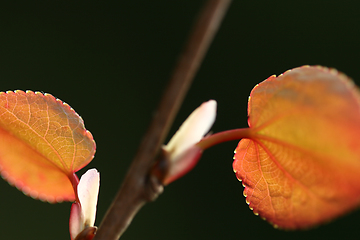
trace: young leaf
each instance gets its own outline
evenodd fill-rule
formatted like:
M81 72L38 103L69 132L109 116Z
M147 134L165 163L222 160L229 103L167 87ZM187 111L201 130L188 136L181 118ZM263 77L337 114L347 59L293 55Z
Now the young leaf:
M28 195L46 201L52 202L65 200L73 201L75 196L71 181L76 181L73 173L85 166L92 160L95 152L95 143L91 134L84 127L82 118L68 105L48 94L43 94L39 92L8 91L0 93L0 166L1 174L9 183L14 185Z
M326 68L305 66L288 71L278 77L273 76L256 86L251 92L248 109L250 132L250 138L241 140L236 150L233 166L238 179L242 180L245 187L244 193L247 202L252 210L276 226L289 229L306 228L328 221L357 207L360 202L360 112L359 91L346 76L335 71Z

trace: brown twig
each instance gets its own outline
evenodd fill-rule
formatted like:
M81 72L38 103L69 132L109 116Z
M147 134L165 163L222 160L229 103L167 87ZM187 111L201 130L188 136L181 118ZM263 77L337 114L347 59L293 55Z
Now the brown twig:
M161 146L188 90L189 87L222 20L231 1L232 0L209 0L202 11L198 20L191 34L186 47L179 60L169 84L160 102L160 104L149 128L142 141L121 188L107 212L98 230L94 240L117 240L127 228L130 223L137 212L146 202L154 200L162 190L162 186L154 176L149 176L149 173Z

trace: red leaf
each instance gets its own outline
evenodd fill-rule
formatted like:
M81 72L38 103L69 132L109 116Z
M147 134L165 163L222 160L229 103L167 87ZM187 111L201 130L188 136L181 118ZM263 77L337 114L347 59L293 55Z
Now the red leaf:
M75 199L74 191L70 179L73 179L73 173L85 166L92 160L95 152L95 143L90 133L84 127L83 121L79 115L68 105L48 94L18 91L12 92L0 92L0 167L2 176L10 183L14 185L25 193L35 198L51 202L66 200L71 201Z
M360 111L359 92L347 77L333 70L317 67L300 67L287 72L277 77L273 76L256 86L251 92L248 109L250 132L250 139L242 139L236 149L233 166L238 178L242 180L245 187L244 194L251 209L257 214L279 227L292 229L310 227L328 221L357 207L360 202Z

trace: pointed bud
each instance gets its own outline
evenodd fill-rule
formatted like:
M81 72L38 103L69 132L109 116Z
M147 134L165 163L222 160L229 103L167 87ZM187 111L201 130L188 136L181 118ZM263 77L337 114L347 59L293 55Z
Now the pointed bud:
M172 138L167 145L163 146L164 155L168 162L167 173L162 182L166 185L179 178L191 170L196 164L202 154L202 149L196 146L196 143L198 143L210 129L215 121L217 104L215 100L209 100L192 112Z
M96 212L96 208L98 196L100 178L99 173L96 169L90 169L81 177L79 183L77 187L77 196L78 202L73 203L71 210L70 217L70 231L71 239L77 239L77 236L82 232L88 227L93 228L95 220Z

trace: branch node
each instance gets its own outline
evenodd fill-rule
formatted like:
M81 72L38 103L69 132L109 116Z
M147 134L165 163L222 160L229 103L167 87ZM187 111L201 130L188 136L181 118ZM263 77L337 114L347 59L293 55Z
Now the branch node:
M158 196L162 193L164 188L162 184L159 180L156 175L150 174L149 174L146 180L145 187L144 196L143 196L146 201L150 202L156 200Z

